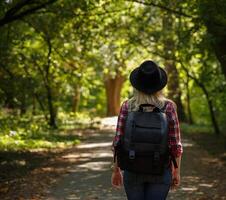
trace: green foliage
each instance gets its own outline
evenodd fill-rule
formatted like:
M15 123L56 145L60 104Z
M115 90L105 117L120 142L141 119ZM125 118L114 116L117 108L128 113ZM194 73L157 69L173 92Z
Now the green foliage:
M193 115L193 120L194 120L196 124L200 124L203 125L203 124L211 126L211 121L209 116L210 116L206 99L202 91L198 88L192 87L191 92L192 97L191 102L192 113Z
M221 64L216 53L216 44L225 38L225 1L219 1L156 1L155 6L148 1L136 2L120 0L116 1L87 1L59 0L29 15L24 16L21 20L16 20L0 27L0 104L2 109L9 109L12 113L21 114L21 121L8 115L2 122L8 126L1 128L4 144L9 140L9 145L13 146L13 139L9 135L10 130L18 133L21 148L27 146L26 140L33 140L34 136L45 137L47 141L51 140L51 135L56 136L54 131L47 128L47 122L52 114L61 128L63 120L68 115L79 119L83 115L92 118L105 116L107 104L105 81L110 78L114 78L118 73L126 78L121 93L121 100L125 99L133 93L128 78L130 71L145 59L152 59L157 61L162 67L167 59L172 59L176 64L180 79L181 98L185 109L187 108L187 92L190 92L190 105L195 124L211 125L211 118L206 97L196 79L204 85L209 97L213 104L214 112L222 130L225 130L226 105L225 78ZM4 17L7 11L20 1L13 1L13 5L3 0L0 4L0 19ZM41 125L35 120L30 120L30 112L35 116L43 115ZM173 46L170 52L166 52L164 44L171 41ZM47 142L37 146L58 146ZM188 74L182 65L187 69L189 74L195 79L188 78ZM28 5L22 9L28 9L32 5ZM38 125L37 131L31 127ZM22 119L28 122L21 125ZM11 119L12 126L9 125ZM30 142L30 146L34 145Z
M7 116L5 113L0 119L1 128L0 137L0 150L25 150L40 149L57 148L61 148L70 147L79 143L82 138L78 135L79 130L86 128L90 128L90 123L92 120L88 115L82 114L77 113L76 115L72 113L59 113L59 124L60 126L58 130L51 129L42 116L28 117L28 116L24 117L10 116L12 115Z

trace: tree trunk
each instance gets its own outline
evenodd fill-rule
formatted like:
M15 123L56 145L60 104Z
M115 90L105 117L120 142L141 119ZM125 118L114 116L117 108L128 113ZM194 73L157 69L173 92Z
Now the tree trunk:
M53 92L52 81L50 76L51 58L52 50L52 46L50 38L49 38L47 34L45 39L48 46L47 63L48 64L44 65L44 71L41 70L44 77L44 82L47 94L47 98L49 114L49 124L53 129L57 128L56 121L57 115L56 108L53 103L54 99L53 96Z
M110 77L111 76L106 77L105 82L105 86L107 101L107 116L113 116L118 115L120 108L120 96L122 87L125 80L125 79L122 75L118 73L114 78Z
M167 83L168 94L167 94L169 98L173 100L176 104L177 106L177 110L178 116L181 121L186 121L186 118L184 110L181 99L181 91L179 85L179 77L178 72L175 65L174 61L170 60L166 60L165 63L166 69L168 76L168 85Z
M53 104L53 100L52 91L49 85L46 85L47 94L48 106L50 118L49 119L49 125L53 128L57 128L56 121L56 110L54 108Z
M220 133L219 125L218 125L214 111L214 109L212 101L209 95L208 91L203 83L199 81L200 80L190 74L188 70L183 64L182 62L181 64L182 68L186 73L188 77L195 81L195 82L202 90L206 98L208 105L209 110L210 112L212 124L214 128L214 131L216 135L219 135Z
M46 115L45 108L43 102L40 98L39 94L35 93L34 94L34 95L36 99L39 104L40 107L43 112L45 119L48 123L49 120L47 113Z
M189 124L193 124L193 119L191 110L190 97L189 81L189 78L188 76L185 85L186 83L186 95L187 105L187 109L188 119L187 119Z
M36 105L35 94L33 94L32 97L32 115L36 115Z
M72 106L72 112L77 112L78 110L80 99L81 94L80 93L80 85L76 85L74 91L73 101Z
M26 108L26 96L24 93L22 99L21 97L20 111L20 115L21 115L25 114L27 109Z
M209 94L205 86L201 84L200 85L206 97L210 113L211 117L212 125L213 125L215 134L218 135L220 134L220 130L215 116L214 109L212 101L209 96Z
M186 121L186 117L182 103L181 98L181 92L179 84L179 73L178 73L174 59L175 57L175 42L172 36L173 33L174 35L173 18L172 13L170 13L166 12L163 17L163 34L164 38L163 39L164 51L163 53L165 58L165 65L168 76L168 86L167 84L168 92L168 97L174 101L176 103L177 107L178 116L181 121Z

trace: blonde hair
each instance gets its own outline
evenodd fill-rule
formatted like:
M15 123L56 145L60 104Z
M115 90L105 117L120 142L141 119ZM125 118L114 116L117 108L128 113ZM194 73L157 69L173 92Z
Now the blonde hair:
M134 111L139 109L139 105L142 104L151 104L161 109L162 108L164 107L166 99L163 94L161 90L149 95L137 90L137 89L134 88L133 96L130 100L129 98L130 108L133 112Z

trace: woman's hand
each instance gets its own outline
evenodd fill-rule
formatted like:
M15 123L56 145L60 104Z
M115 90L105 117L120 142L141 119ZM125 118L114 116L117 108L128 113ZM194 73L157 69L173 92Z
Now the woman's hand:
M123 179L122 174L119 168L118 167L114 169L112 173L111 182L113 187L119 188L121 187L123 183Z
M172 178L171 189L173 189L173 190L177 188L178 186L179 188L180 182L180 170L178 169L173 169L172 174Z

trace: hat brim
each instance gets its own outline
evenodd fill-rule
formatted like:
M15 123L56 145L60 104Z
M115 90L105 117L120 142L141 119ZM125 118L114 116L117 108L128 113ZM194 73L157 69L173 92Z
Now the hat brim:
M139 69L140 68L136 68L131 72L130 76L130 79L131 85L139 91L140 91L147 94L152 94L162 89L166 86L167 82L167 75L165 71L165 70L160 67L158 67L160 71L161 75L161 78L158 84L154 85L150 85L146 84L140 79L138 75Z

